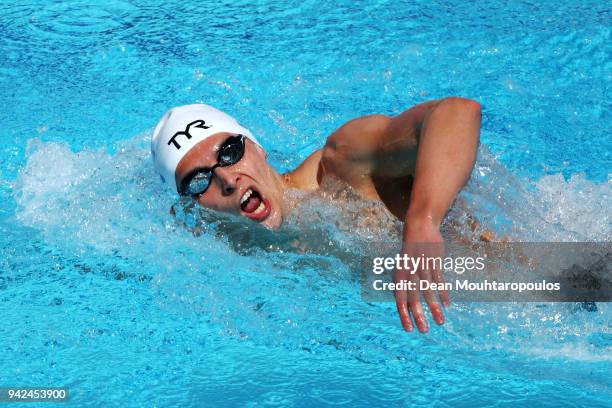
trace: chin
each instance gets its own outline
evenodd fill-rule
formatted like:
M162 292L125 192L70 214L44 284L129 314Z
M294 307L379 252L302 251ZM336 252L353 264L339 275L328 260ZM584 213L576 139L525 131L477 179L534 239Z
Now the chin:
M281 213L277 211L273 211L261 224L262 225L269 229L274 230L278 229L282 225L283 219L283 218Z

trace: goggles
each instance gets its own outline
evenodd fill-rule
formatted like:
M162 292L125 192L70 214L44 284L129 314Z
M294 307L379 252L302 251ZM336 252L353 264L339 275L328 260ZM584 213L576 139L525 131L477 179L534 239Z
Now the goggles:
M212 180L214 170L218 167L224 167L233 165L239 162L243 157L245 149L245 136L240 134L235 136L230 136L220 147L218 151L218 160L216 164L209 168L196 168L183 179L179 192L183 196L190 196L196 198L206 192L210 185Z

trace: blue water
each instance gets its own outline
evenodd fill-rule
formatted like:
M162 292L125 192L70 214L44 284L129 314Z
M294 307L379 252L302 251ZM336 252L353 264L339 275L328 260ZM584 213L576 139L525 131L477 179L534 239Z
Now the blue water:
M170 106L203 101L230 112L255 133L280 171L293 168L345 121L369 113L395 114L424 100L456 94L477 99L483 106L482 146L474 175L449 217L475 212L484 225L520 240L555 241L611 241L610 196L612 185L610 84L612 68L611 13L604 1L506 1L481 5L466 1L360 2L233 2L203 4L193 1L112 1L102 2L0 1L0 302L0 386L68 386L75 406L324 406L611 406L612 331L609 304L597 304L595 312L572 304L456 304L449 313L447 324L424 335L402 333L393 304L362 302L354 258L391 235L388 228L351 231L349 215L360 208L311 199L285 229L275 234L208 212L179 212L179 220L203 229L199 235L180 225L168 212L177 201L154 177L149 151L150 129ZM289 238L304 241L305 248L288 247Z

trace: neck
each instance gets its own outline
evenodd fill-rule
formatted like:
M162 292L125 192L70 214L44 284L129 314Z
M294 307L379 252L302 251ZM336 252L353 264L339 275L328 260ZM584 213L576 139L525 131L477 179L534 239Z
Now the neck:
M284 191L288 188L298 188L298 187L294 185L294 182L291 176L291 173L285 173L283 174L279 174L283 187Z
M320 149L314 152L295 169L294 170L283 175L285 186L290 188L313 191L319 188L319 183L324 174L324 169L321 164L321 157L322 153Z

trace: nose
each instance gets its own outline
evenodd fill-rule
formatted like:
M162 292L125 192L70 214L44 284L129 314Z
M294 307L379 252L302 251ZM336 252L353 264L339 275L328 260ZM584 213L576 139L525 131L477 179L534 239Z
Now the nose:
M231 171L227 168L223 167L216 167L213 172L215 177L221 188L221 190L224 196L228 196L235 192L237 188L237 183L239 176Z

